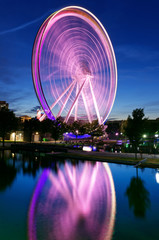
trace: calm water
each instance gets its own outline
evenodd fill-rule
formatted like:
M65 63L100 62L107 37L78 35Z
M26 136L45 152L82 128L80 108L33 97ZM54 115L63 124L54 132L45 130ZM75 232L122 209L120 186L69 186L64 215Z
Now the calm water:
M14 154L6 150L3 155L0 151L0 239L6 240L10 240L14 239L19 240L84 240L110 240L126 239L145 240L159 240L159 234L158 227L159 223L159 174L157 169L137 169L131 166L94 162L72 161L68 160L58 162L48 161L42 156L34 156L31 154Z

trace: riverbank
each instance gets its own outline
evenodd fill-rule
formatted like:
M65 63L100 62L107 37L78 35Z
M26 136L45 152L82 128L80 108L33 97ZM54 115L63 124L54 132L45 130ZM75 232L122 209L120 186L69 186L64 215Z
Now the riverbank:
M45 154L47 158L58 159L68 159L66 158L82 160L97 161L114 163L130 165L135 165L139 164L139 167L143 167L143 168L147 167L152 168L159 168L159 154L142 154L142 156L139 152L137 155L137 159L135 159L135 154L133 153L124 153L104 152L106 151L100 152L93 151L91 152L87 152L77 149L73 149L69 146L56 145L51 143L16 143L16 144L12 142L8 143L5 143L5 147L0 146L0 150L11 150L14 152L16 152L20 150L23 151L40 152ZM141 160L145 159L145 161ZM142 161L141 163L139 162Z
M115 163L120 164L133 165L137 165L144 168L146 167L153 168L159 168L159 155L142 154L142 158L138 153L138 157L139 158L135 159L135 155L132 153L120 153L100 152L85 152L81 150L68 150L68 152L66 153L59 153L57 154L51 153L45 154L49 157L54 158L59 158L66 159L68 158L82 160L97 161ZM141 161L144 159L145 159L145 161Z

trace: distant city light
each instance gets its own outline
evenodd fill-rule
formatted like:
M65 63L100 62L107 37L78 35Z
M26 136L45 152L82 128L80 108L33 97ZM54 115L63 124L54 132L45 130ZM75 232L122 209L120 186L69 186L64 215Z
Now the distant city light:
M93 151L96 151L97 149L96 145L95 147L94 145L92 148Z
M92 147L88 146L83 146L82 150L84 151L91 152L92 151Z
M156 181L159 185L159 172L157 172L156 175Z
M146 138L148 136L145 134L144 133L143 138Z

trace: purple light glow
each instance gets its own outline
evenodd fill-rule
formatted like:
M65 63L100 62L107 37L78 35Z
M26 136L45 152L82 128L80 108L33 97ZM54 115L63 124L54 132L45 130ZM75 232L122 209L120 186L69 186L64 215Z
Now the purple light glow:
M80 135L76 135L72 133L65 133L63 134L64 138L64 139L68 140L66 139L82 139L89 138L92 136L88 134Z
M116 206L115 191L112 176L107 163L96 163L93 165L88 162L82 163L75 166L67 163L63 166L61 164L56 175L50 170L44 170L37 184L30 205L28 217L28 232L29 240L34 240L43 239L47 240L51 239L58 240L74 240L81 239L104 240L109 240L112 236L115 218Z
M91 122L96 119L98 119L99 124L102 124L108 116L112 108L116 94L117 80L117 70L115 57L113 48L107 32L99 21L94 15L84 8L72 6L61 9L48 17L41 27L36 37L33 49L32 66L33 79L36 92L39 100L45 113L42 118L44 119L46 115L52 119L56 118L60 116L64 117L66 123L71 117L75 120L83 120Z

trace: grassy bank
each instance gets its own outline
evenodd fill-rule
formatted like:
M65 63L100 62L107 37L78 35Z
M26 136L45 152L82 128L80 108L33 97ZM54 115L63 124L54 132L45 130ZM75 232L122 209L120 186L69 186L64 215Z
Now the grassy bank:
M56 157L59 158L68 159L66 158L82 160L97 161L114 163L130 165L134 165L134 166L140 162L142 160L140 159L135 159L131 157L127 157L127 158L120 156L107 156L106 154L104 155L98 155L98 153L93 154L93 155L86 152L85 153L77 151L76 152L72 152L62 153L56 154ZM159 168L159 159L148 158L147 160L139 165L139 167L144 167ZM55 157L55 155L53 154L48 154L49 158L50 156Z

